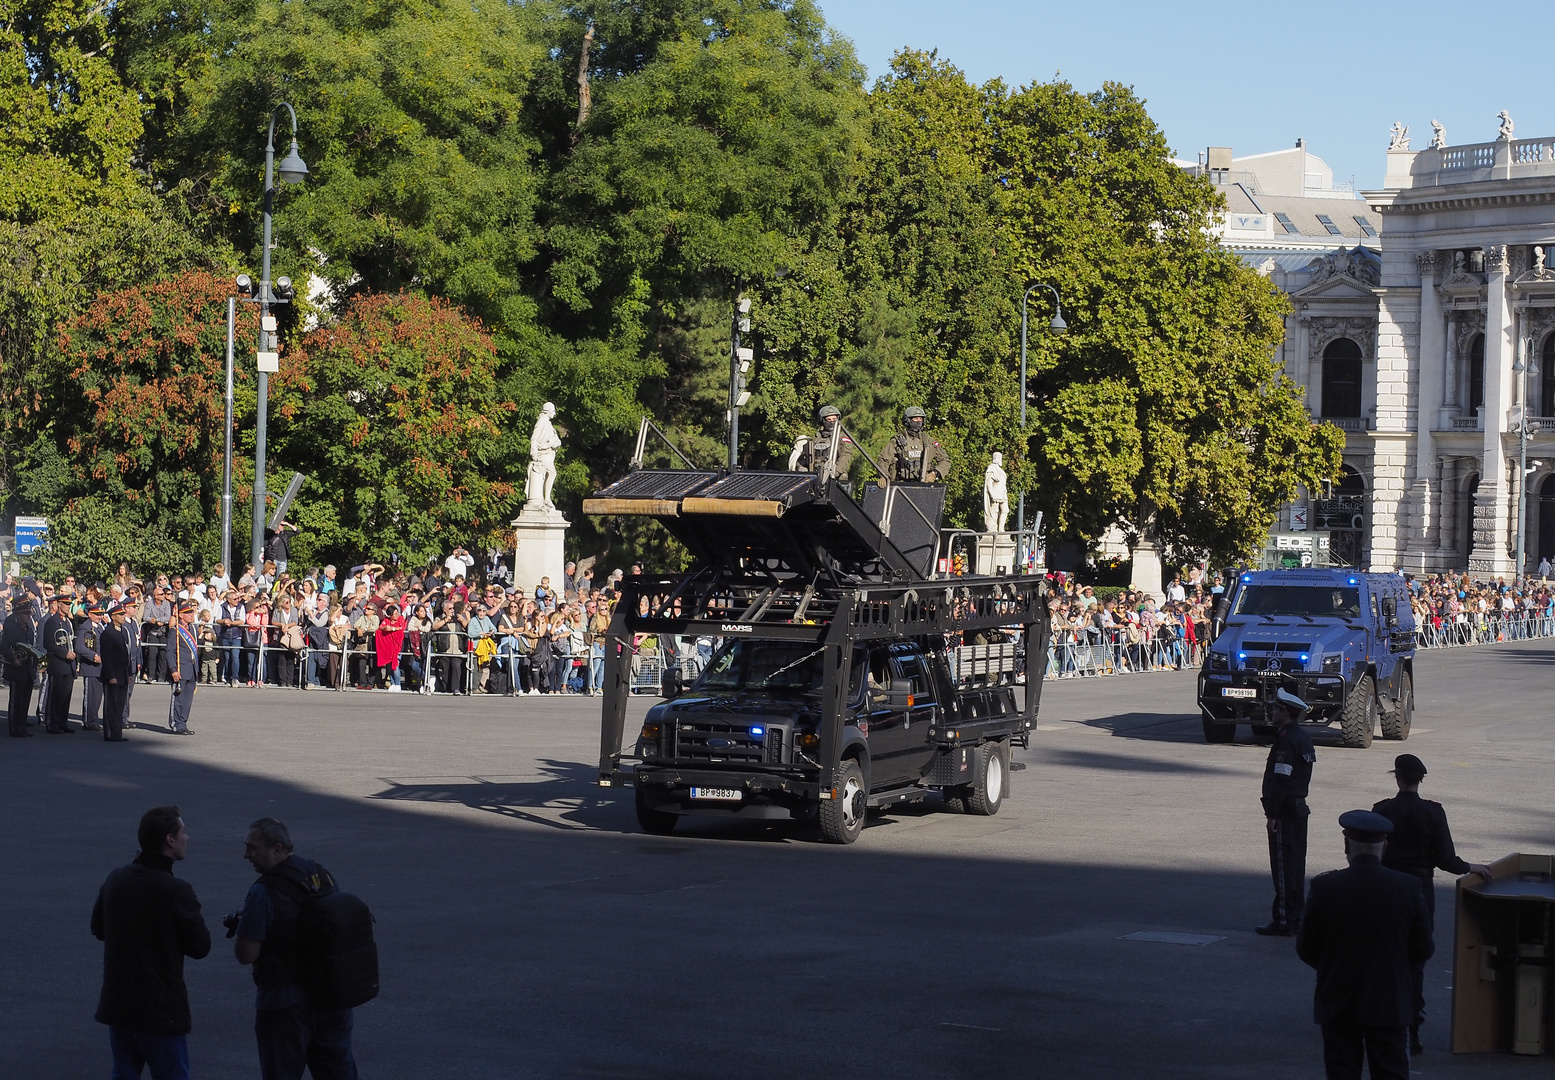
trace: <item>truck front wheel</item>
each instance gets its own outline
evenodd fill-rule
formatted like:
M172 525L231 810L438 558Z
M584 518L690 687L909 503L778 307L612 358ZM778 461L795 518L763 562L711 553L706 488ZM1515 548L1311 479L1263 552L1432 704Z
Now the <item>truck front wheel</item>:
M992 816L998 812L1004 798L1007 781L1008 748L1006 742L1000 741L982 744L978 749L975 779L966 801L967 808L970 813L983 816Z
M636 815L640 825L645 832L655 835L667 835L673 832L679 815L671 812L654 809L648 806L641 790L635 792Z
M1413 704L1412 675L1406 671L1400 674L1399 694L1392 711L1381 718L1381 729L1384 739L1393 740L1404 740L1408 738L1412 722Z
M1375 727L1376 705L1373 678L1368 674L1361 677L1345 703L1341 717L1343 746L1353 748L1368 748L1371 744Z
M1211 719L1207 715L1201 714L1201 721L1205 743L1219 744L1230 743L1235 740L1236 732L1236 724L1217 722Z
M819 822L822 835L829 843L850 844L857 839L864 825L867 806L867 786L858 760L849 758L843 761L836 772L835 798L820 801Z

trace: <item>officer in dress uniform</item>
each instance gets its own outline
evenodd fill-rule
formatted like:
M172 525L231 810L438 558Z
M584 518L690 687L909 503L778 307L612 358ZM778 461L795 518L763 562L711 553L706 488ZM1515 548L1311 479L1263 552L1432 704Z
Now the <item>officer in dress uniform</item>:
M882 466L886 473L886 479L891 482L943 483L951 473L951 461L940 443L924 433L925 415L923 408L914 406L904 410L905 430L895 435L884 452Z
M811 471L824 478L831 457L833 441L840 438L832 477L846 484L856 448L851 438L844 432L840 432L840 411L833 406L827 404L818 410L818 431L800 456L799 465L801 471Z
M1299 958L1317 971L1313 1019L1322 1027L1325 1071L1329 1080L1361 1080L1363 1059L1368 1062L1372 1080L1408 1080L1410 1073L1405 1037L1412 1010L1411 969L1423 965L1435 950L1429 917L1417 877L1387 869L1381 861L1394 826L1388 818L1373 812L1355 809L1340 816L1348 867L1315 877L1295 945Z
M173 733L183 735L192 734L188 722L197 683L199 656L198 644L193 629L197 607L193 600L183 600L176 607L176 626L168 640L169 676L173 683L169 714L169 728Z
M48 676L47 703L45 715L46 731L50 733L74 733L68 723L69 708L75 677L77 655L73 648L74 638L73 627L66 613L72 598L70 593L55 593L51 601L51 612L42 625L41 644L47 655L46 666Z
M26 737L32 734L25 729L39 658L35 648L36 627L32 621L32 599L22 588L12 588L10 611L0 631L0 662L4 663L6 679L9 685L8 720L10 737Z
M1278 689L1272 711L1277 731L1266 762L1261 799L1265 816L1272 878L1275 892L1270 923L1255 928L1260 935L1294 936L1300 924L1304 899L1304 878L1309 810L1306 802L1315 755L1313 743L1299 722L1309 710L1304 701L1284 688Z
M1488 866L1468 863L1457 855L1444 810L1441 804L1419 797L1419 785L1428 772L1424 763L1412 753L1396 756L1393 772L1398 789L1396 797L1375 803L1373 811L1387 818L1394 827L1381 863L1387 868L1412 875L1420 881L1424 900L1434 928L1435 895L1434 888L1434 869L1458 875L1476 874L1489 881L1491 872ZM1418 1031L1424 1019L1424 961L1412 970L1414 1010L1409 1032L1411 1055L1423 1053Z
M109 609L111 624L103 629L100 636L100 681L103 704L103 725L105 742L125 742L124 730L128 717L128 692L133 683L133 673L126 630L126 606L120 602Z
M78 673L83 681L83 695L82 726L84 731L101 731L102 688L99 643L104 627L104 611L102 603L94 602L86 610L87 618L81 624L76 634L74 647L78 658Z
M130 671L130 678L125 690L125 721L127 725L130 702L144 666L144 651L141 643L140 624L131 613L139 609L137 604L128 598L123 604L126 616L122 629L126 639L129 657Z

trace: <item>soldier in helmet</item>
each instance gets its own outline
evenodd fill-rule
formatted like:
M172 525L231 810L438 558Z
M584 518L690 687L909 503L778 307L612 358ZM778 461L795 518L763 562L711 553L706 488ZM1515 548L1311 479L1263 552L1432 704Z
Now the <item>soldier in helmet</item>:
M882 463L888 482L943 483L951 473L951 461L940 443L924 433L925 413L922 408L914 406L903 410L906 430L896 434L886 448Z
M817 475L824 476L831 457L833 442L841 437L837 447L835 466L831 474L834 479L846 483L856 448L851 438L844 432L840 431L840 411L833 406L827 404L818 410L819 427L817 433L808 443L808 447L801 452L799 460L800 471L814 471Z

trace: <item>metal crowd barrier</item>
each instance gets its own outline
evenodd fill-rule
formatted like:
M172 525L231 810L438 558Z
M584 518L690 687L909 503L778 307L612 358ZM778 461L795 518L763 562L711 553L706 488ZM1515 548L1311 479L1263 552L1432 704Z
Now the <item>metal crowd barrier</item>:
M1106 676L1197 667L1202 661L1203 645L1180 637L1163 639L1153 636L1136 643L1129 643L1124 629L1111 629L1098 636L1085 630L1061 632L1049 646L1045 679Z

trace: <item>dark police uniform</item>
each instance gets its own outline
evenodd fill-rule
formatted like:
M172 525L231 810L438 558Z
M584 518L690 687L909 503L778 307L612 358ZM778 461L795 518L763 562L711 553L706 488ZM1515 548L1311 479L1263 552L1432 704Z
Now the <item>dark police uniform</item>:
M93 605L87 618L77 631L74 646L78 659L78 675L83 679L83 694L82 723L84 731L101 730L102 687L99 642L104 625L91 613L101 614L100 605Z
M1413 1013L1410 970L1428 960L1434 949L1429 916L1416 877L1386 869L1375 856L1355 856L1348 867L1315 877L1295 945L1299 958L1317 971L1313 1018L1323 1029L1325 1069L1329 1080L1361 1080L1363 1058L1369 1062L1371 1080L1408 1080L1409 1068L1405 1037ZM1375 827L1378 840L1392 827L1386 818L1366 811L1350 811L1340 818L1352 840L1370 843L1362 829Z
M45 716L46 730L51 733L69 733L73 730L68 725L69 707L75 679L75 661L73 657L73 627L68 617L51 613L42 624L41 643L47 655L46 667L48 676L47 701Z
M1263 778L1261 799L1265 817L1274 823L1268 834L1270 864L1275 893L1268 933L1293 935L1300 924L1304 900L1304 882L1309 810L1306 802L1315 755L1315 749L1308 733L1295 722L1279 728L1269 753Z
M104 739L108 741L124 741L123 733L128 717L128 694L134 678L127 635L129 625L128 621L122 629L110 625L102 629L100 644L100 684L104 710L103 717Z
M0 630L0 661L4 664L5 676L9 686L8 719L10 736L27 737L26 724L39 658L31 650L34 646L36 630L31 618L31 600L13 599L13 608Z
M940 443L925 433L898 432L890 441L883 456L882 466L889 481L941 483L948 479L952 468L949 456Z
M142 646L140 625L134 618L127 618L123 628L128 647L131 677L126 690L125 713L127 723L129 705L136 685L144 666L144 651Z
M1395 825L1381 863L1387 868L1410 875L1420 882L1423 898L1434 928L1435 897L1434 886L1434 870L1438 868L1459 876L1472 872L1470 864L1457 855L1444 810L1440 804L1423 798L1416 792L1401 792L1395 797L1376 803L1372 810L1390 820ZM1423 963L1413 971L1414 1013L1411 1025L1417 1026L1424 1021Z
M199 657L198 646L192 630L184 626L180 619L169 635L167 651L170 673L177 672L178 678L173 682L168 721L170 730L178 734L189 734L188 721L197 682ZM186 601L186 605L192 610L194 606Z

